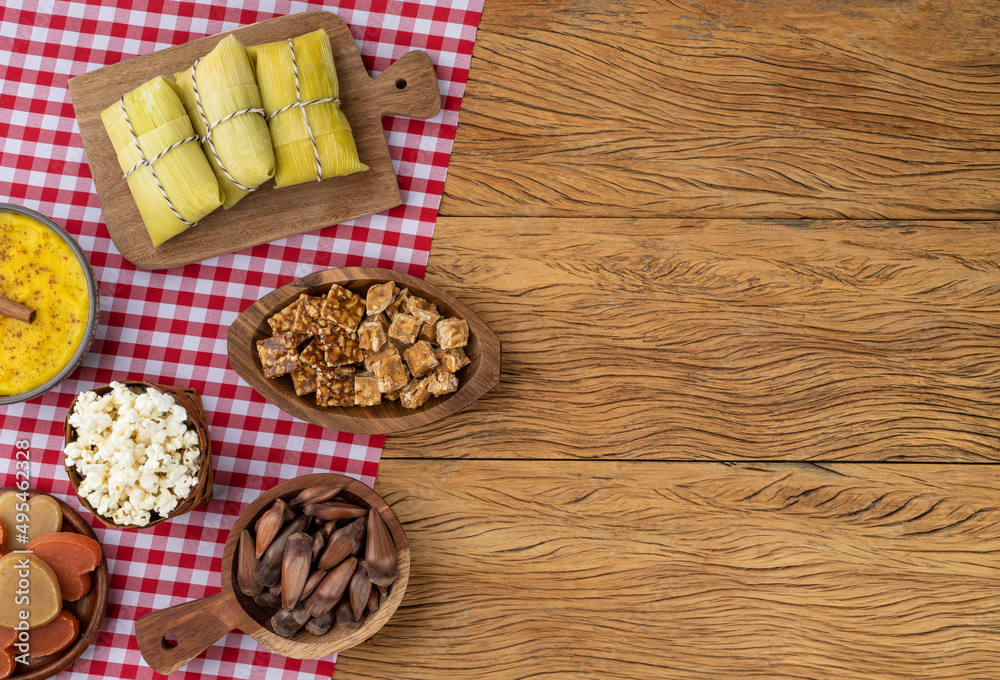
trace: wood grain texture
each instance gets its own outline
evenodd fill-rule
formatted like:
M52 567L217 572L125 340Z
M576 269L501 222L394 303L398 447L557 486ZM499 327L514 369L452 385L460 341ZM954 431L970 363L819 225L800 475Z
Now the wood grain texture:
M426 279L462 300L498 334L505 351L500 385L467 409L432 426L389 438L387 456L674 459L678 460L1000 461L1000 283L1000 232L997 224L533 219L454 219L439 220Z
M690 1L516 0L486 4L440 213L451 216L472 215L948 219L995 219L1000 217L1000 68L996 56L1000 25L995 6L975 0L942 3L835 0L798 0L776 3L735 0Z
M382 126L383 114L430 118L440 109L440 94L433 66L427 53L411 51L373 79L368 74L349 28L335 13L318 11L284 16L144 55L69 79L69 86L85 149L110 236L125 258L146 269L162 269L194 262L390 208L402 202ZM188 68L230 32L247 46L295 37L321 28L329 34L340 88L341 109L350 123L361 161L369 166L369 171L274 190L271 180L228 210L217 210L186 231L154 249L120 169L117 156L101 120L101 112L124 95L155 76L173 77L174 73Z
M1000 658L1000 571L995 557L1000 548L1000 468L989 466L790 464L751 465L573 462L383 461L376 487L402 519L413 551L410 588L397 614L375 638L338 656L336 679L565 678L907 678L964 679L993 677Z
M346 267L315 272L270 293L245 310L231 325L227 334L227 346L230 365L240 377L270 402L299 419L339 431L372 434L386 434L428 425L463 409L494 387L499 382L501 367L501 345L495 333L462 302L423 279L389 269L366 267ZM290 377L265 379L256 342L273 336L268 319L304 294L325 297L333 284L341 285L364 298L370 285L391 281L420 297L433 303L445 319L455 317L465 320L469 327L469 342L463 349L471 363L458 372L459 388L453 393L431 398L418 409L404 408L399 401L384 400L378 405L367 407L323 407L316 404L315 395L298 396Z

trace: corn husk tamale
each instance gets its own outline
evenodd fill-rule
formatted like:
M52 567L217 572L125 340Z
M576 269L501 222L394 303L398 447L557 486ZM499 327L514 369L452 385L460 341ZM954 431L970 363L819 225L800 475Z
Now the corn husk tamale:
M311 102L339 97L339 86L328 35L321 29L292 39L291 47L287 40L249 47L248 52L254 68L265 111L269 118L269 127L276 160L275 187L279 188L324 178L346 175L369 169L359 159L351 128L338 103L333 101L294 106L296 102ZM299 91L295 91L297 70Z
M225 116L250 109L262 109L261 98L245 48L234 35L229 35L195 65L175 75L175 80L182 90L184 103L197 134L202 138L204 151L225 195L223 208L227 209L274 175L275 161L266 121L262 114L250 112L239 114L225 121ZM220 120L212 129L210 140L206 138L207 127Z
M180 98L180 92L176 84L161 76L146 82L103 111L102 118L123 172L128 174L126 181L154 246L158 246L187 229L223 203L223 194L202 150Z

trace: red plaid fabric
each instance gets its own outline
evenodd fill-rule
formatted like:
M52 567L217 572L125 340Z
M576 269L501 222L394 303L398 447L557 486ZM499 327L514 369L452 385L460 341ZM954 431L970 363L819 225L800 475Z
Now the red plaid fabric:
M241 311L273 289L316 270L357 265L388 267L423 276L484 0L461 0L300 2L252 0L4 0L0 16L0 201L24 205L53 218L76 237L90 258L99 281L102 308L100 329L84 365L52 392L30 402L0 408L0 484L13 485L15 441L30 441L33 486L79 506L62 465L63 420L75 394L116 379L142 379L196 389L203 397L214 447L215 491L211 503L145 532L113 532L92 519L112 569L112 594L107 617L95 643L61 678L154 677L140 655L134 637L135 620L146 613L218 592L223 544L239 511L264 490L287 478L319 471L336 471L373 484L384 438L337 433L298 421L264 401L227 366L227 328ZM84 154L67 86L67 79L122 60L273 17L316 9L334 11L350 26L370 74L375 75L412 48L428 51L435 65L443 97L443 112L429 121L386 118L384 124L404 203L393 210L177 269L152 272L139 269L122 258L108 236ZM197 678L331 677L334 658L302 662L273 654L242 633L232 633L172 677Z

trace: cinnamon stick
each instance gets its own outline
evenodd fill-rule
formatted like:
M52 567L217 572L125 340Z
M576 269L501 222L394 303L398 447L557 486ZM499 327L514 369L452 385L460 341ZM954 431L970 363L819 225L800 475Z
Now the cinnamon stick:
M3 316L27 323L33 322L36 313L34 309L0 296L0 316Z

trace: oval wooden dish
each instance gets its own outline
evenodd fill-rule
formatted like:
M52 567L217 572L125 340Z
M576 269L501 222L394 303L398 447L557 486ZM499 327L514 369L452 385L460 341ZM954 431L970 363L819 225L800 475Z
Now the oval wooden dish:
M494 387L500 378L501 350L499 339L471 310L449 294L421 279L389 269L349 267L316 272L280 288L262 298L239 316L228 330L228 352L230 365L244 380L269 401L288 413L307 422L340 431L369 434L389 434L429 424L463 409ZM469 327L469 342L464 349L471 363L458 371L459 386L456 392L431 399L417 409L406 409L397 401L385 401L372 407L319 407L312 395L297 396L290 378L268 379L264 376L255 342L273 335L267 319L294 301L303 293L315 296L325 295L334 282L364 297L368 286L390 280L435 304L444 316L454 316L467 320Z
M239 629L276 653L293 658L306 659L321 658L355 646L368 639L384 626L399 606L407 586L410 567L410 553L407 539L396 516L380 496L361 482L341 475L326 473L307 475L286 481L267 491L243 510L230 531L223 553L221 591L214 595L150 613L140 618L136 624L136 635L141 654L152 669L159 673L168 674L182 667L232 630ZM336 625L323 635L315 636L303 630L290 638L280 637L270 627L269 612L241 592L238 584L236 552L243 529L253 528L260 517L278 497L288 500L304 489L317 486L331 486L345 484L339 495L349 502L377 510L390 531L397 550L397 577L377 611L367 617L361 627L351 630Z
M56 675L74 663L91 645L99 633L106 611L110 587L110 574L106 556L102 555L101 562L91 575L92 585L89 593L75 602L64 602L64 608L78 619L80 626L78 637L67 649L60 653L38 658L32 658L27 665L18 663L8 680L42 680ZM86 520L70 506L61 500L52 496L58 502L63 514L63 522L61 530L85 535L97 541L97 536ZM2 487L0 491L0 495L12 491L20 491L14 487ZM29 498L43 493L33 490L28 490Z

